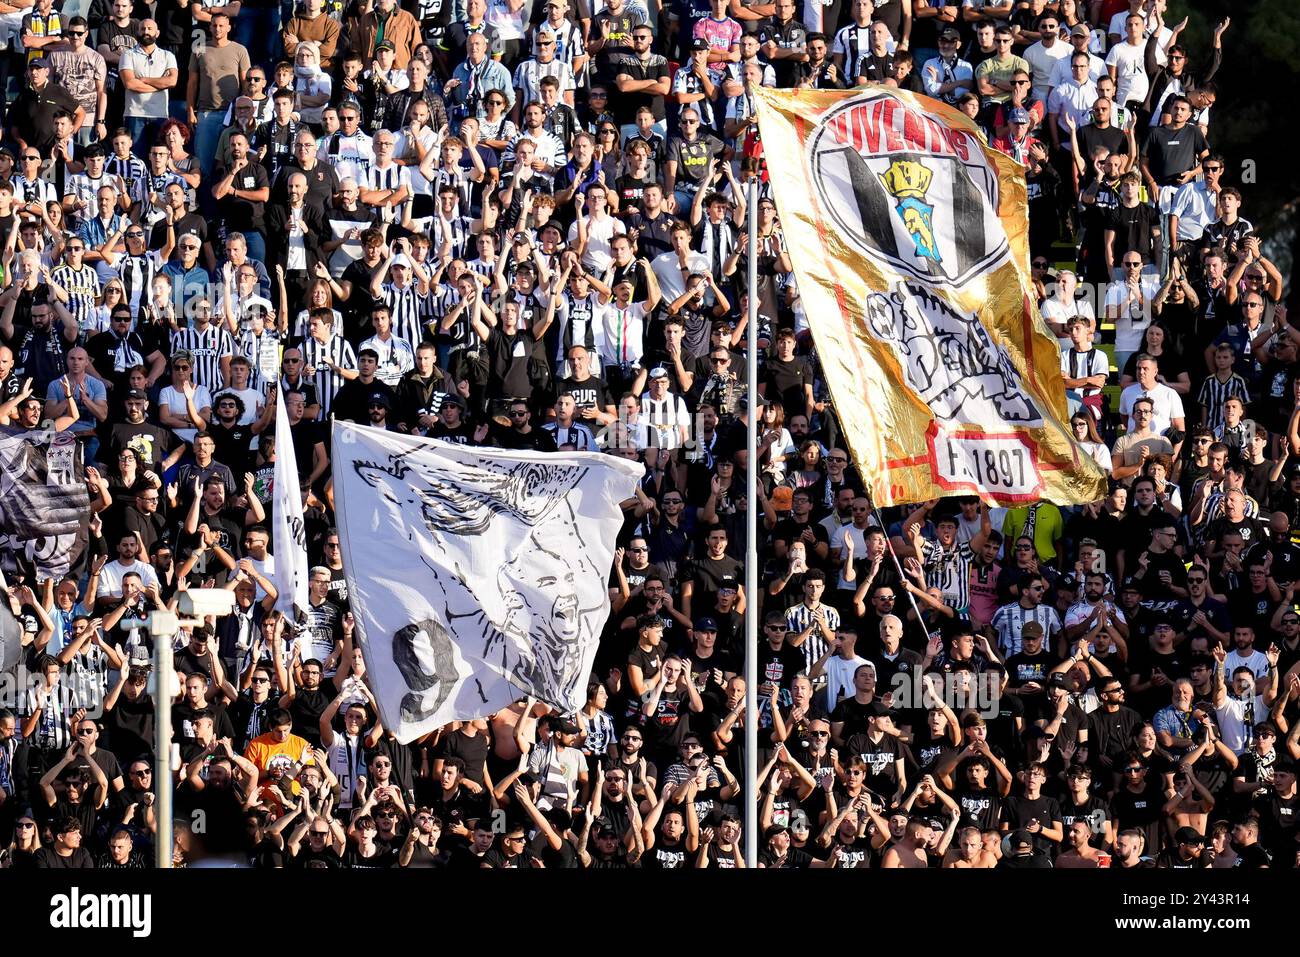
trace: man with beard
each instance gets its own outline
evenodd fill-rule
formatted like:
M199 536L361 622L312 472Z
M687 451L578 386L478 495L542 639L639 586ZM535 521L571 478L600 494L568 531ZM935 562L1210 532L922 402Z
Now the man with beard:
M331 695L322 685L323 669L319 659L310 658L302 662L290 691L280 697L279 708L288 710L291 721L293 734L305 739L315 747L320 746L319 719L330 703ZM303 639L297 638L294 645Z
M211 854L222 854L236 850L243 833L244 794L257 786L258 768L250 761L235 752L228 738L213 738L187 766L185 781L177 791L177 805L193 815L201 815L207 826L202 832L204 850ZM198 720L199 726L210 725L211 715L202 715Z
M1099 624L1113 638L1117 637L1122 641L1128 641L1128 626L1122 611L1106 598L1106 575L1102 572L1089 572L1084 577L1084 598L1072 605L1067 612L1064 621L1063 640L1066 645L1072 644Z

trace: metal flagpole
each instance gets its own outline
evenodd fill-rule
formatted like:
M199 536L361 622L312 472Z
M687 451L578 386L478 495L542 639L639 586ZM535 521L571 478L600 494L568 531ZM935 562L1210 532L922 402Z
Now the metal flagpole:
M166 634L167 629L176 619L168 614L161 625L151 622L151 634L154 644L154 651L155 759L154 779L156 828L155 843L155 866L160 869L170 869L173 865L173 781L171 763L171 690L174 680L172 644L175 628ZM156 610L151 617L160 615Z
M884 533L887 548L900 579L900 586L907 595L912 608L916 616L918 625L926 634L928 639L930 633L926 626L919 607L911 590L907 587L908 579L894 549L888 528L881 517L879 511L872 498L869 491L864 490L864 495L867 499L877 523ZM906 635L906 622L903 621L904 633ZM922 556L917 556L919 562Z
M745 859L750 869L757 866L758 845L758 718L757 714L758 664L758 506L757 485L760 471L757 467L757 345L758 339L757 252L758 234L757 225L758 181L756 177L747 186L748 264L747 354L748 406L746 489L746 559L745 582L746 597L745 674L746 689L745 706L744 763L745 809L744 829Z

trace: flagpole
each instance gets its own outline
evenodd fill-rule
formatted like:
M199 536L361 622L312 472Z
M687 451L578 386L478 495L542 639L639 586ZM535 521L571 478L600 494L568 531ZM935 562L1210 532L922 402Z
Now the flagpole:
M884 533L887 548L900 579L900 586L907 595L919 626L929 638L929 631L926 627L921 611L911 590L907 587L908 579L894 549L888 529L880 515L869 490L865 490L864 494L868 501L877 523ZM906 634L906 621L903 625Z
M154 776L156 833L155 838L155 866L160 869L173 868L173 770L170 759L172 733L171 718L173 670L174 666L172 644L176 631L170 624L175 618L152 621L159 615L156 611L151 615L150 631L154 646L154 654L155 756Z
M747 312L747 341L748 409L746 486L746 558L745 581L746 602L745 665L744 789L745 803L744 838L746 863L751 869L757 866L758 842L758 719L757 715L758 667L758 510L757 484L759 473L757 458L758 311L757 307L758 181L755 177L747 186L748 245L747 270L748 305Z

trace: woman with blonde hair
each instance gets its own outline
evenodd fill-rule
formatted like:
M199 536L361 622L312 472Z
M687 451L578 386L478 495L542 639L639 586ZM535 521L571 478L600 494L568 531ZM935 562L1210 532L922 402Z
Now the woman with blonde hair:
M0 852L0 867L18 870L34 870L38 868L36 860L42 847L36 822L32 814L20 814L15 824L13 839L7 848Z
M113 278L103 287L98 301L84 321L80 334L83 342L102 332L109 331L112 309L126 300L125 287L120 278Z

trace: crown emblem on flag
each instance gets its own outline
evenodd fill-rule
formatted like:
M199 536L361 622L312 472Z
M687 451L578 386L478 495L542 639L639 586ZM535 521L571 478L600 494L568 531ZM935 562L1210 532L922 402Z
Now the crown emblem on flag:
M879 176L888 192L897 199L912 198L923 201L933 179L933 172L915 159L894 160L885 174Z

